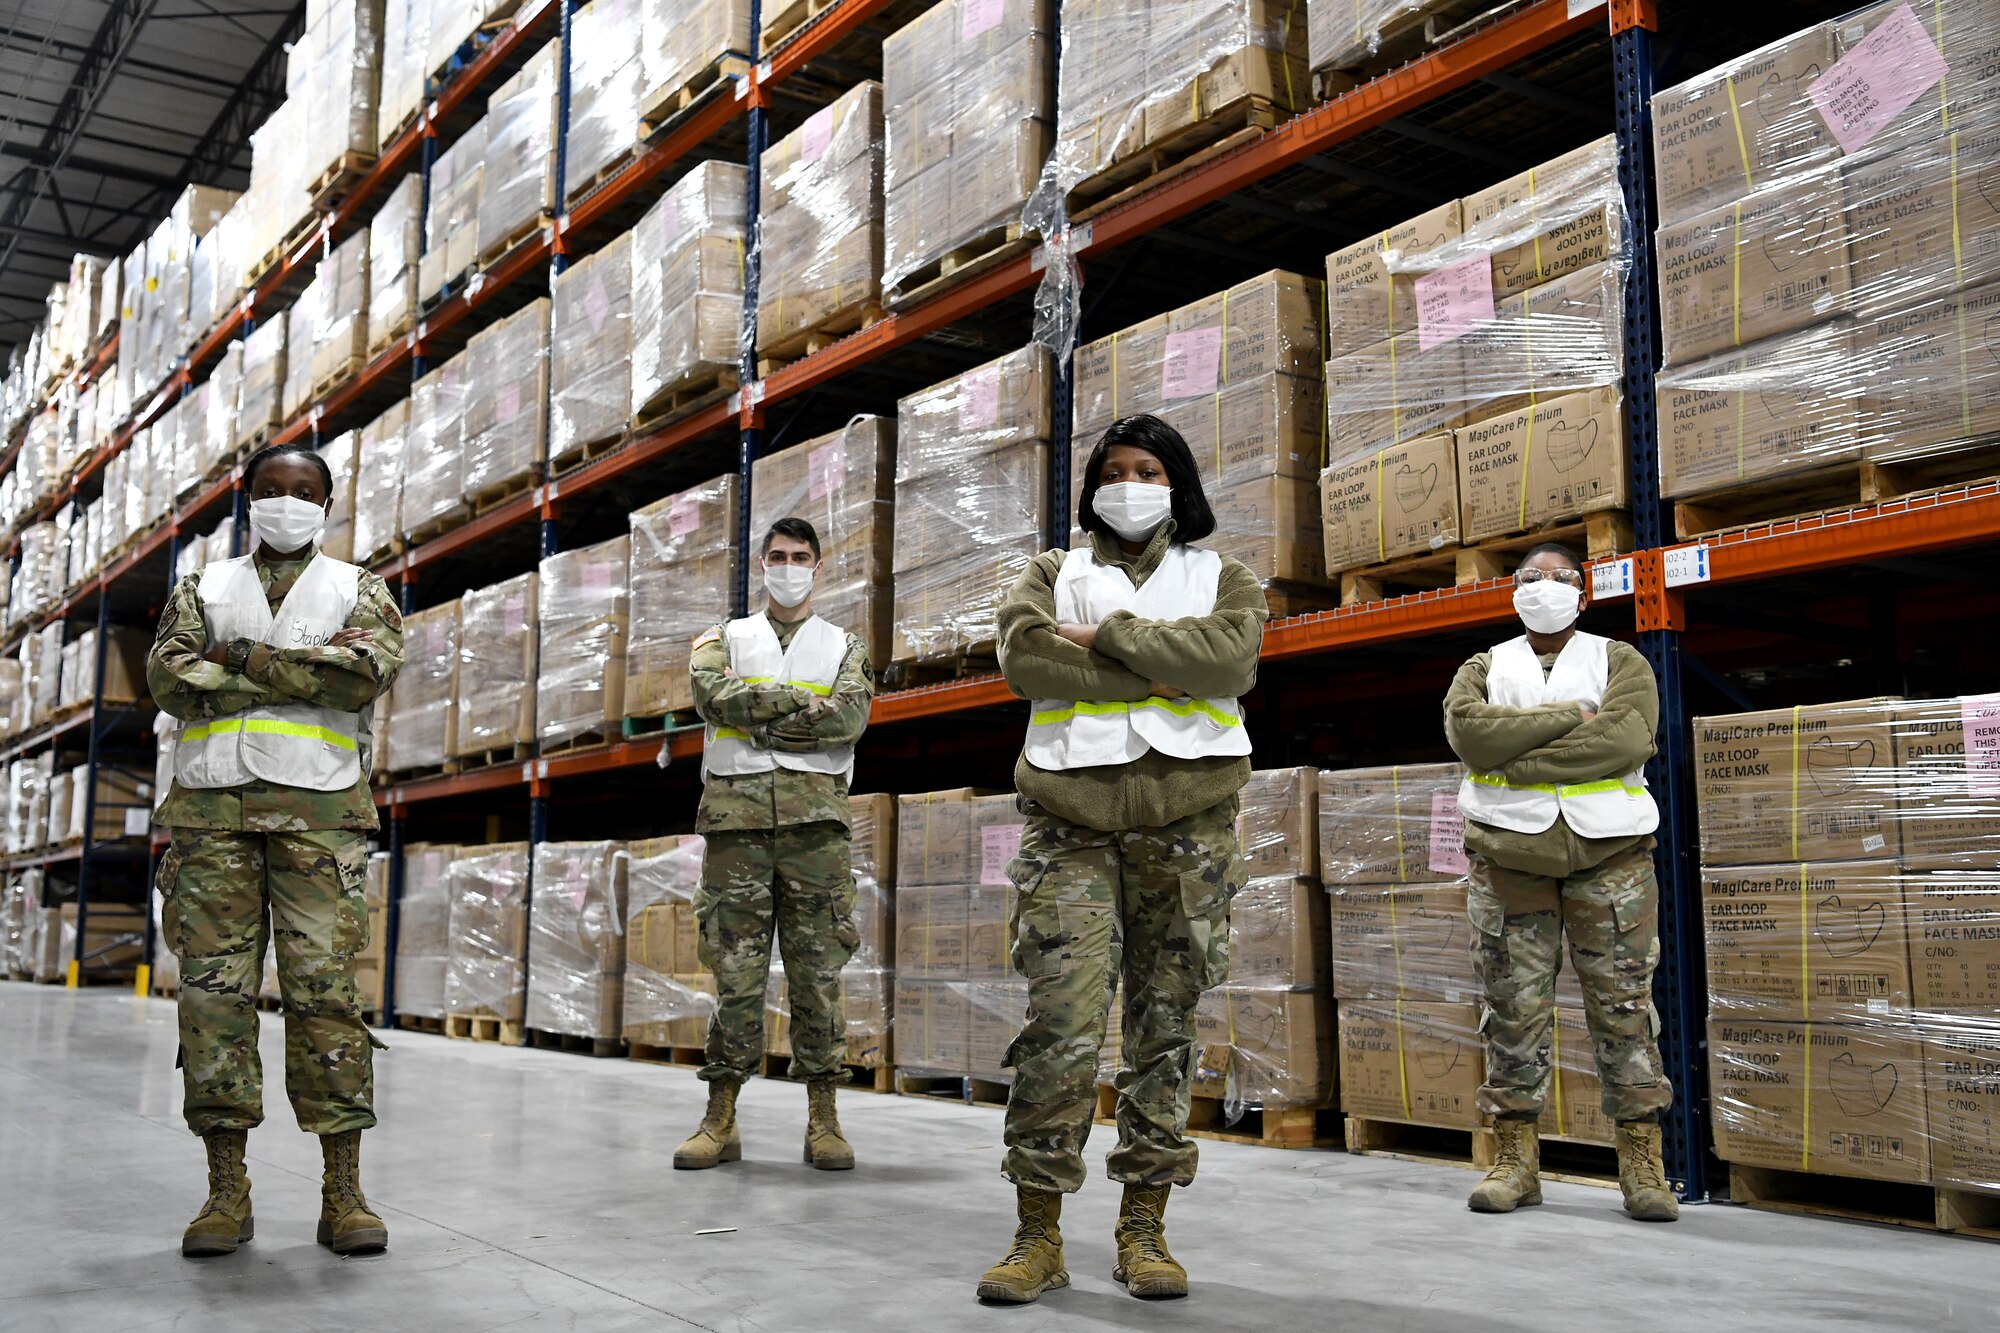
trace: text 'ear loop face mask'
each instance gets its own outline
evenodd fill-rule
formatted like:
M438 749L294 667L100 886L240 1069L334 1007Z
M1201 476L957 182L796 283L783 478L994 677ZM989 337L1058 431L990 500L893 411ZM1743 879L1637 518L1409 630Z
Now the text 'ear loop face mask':
M1142 482L1123 482L1102 486L1094 495L1092 505L1094 512L1107 523L1120 538L1127 541L1138 541L1149 537L1172 512L1172 487Z
M1524 625L1531 631L1543 634L1557 633L1573 624L1580 614L1581 588L1550 578L1544 578L1537 581L1516 586L1513 595L1513 604Z

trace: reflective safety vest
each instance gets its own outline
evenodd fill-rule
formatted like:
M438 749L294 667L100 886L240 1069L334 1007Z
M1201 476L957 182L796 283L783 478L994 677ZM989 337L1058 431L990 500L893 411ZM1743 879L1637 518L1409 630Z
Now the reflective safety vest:
M824 698L832 696L847 649L847 634L815 614L796 630L788 647L782 647L768 616L760 614L729 622L722 631L731 673L753 684L779 683L797 686ZM835 775L851 780L854 763L854 746L844 745L809 753L780 752L758 747L743 730L711 723L706 727L702 775L739 776L782 769Z
M197 789L232 788L256 780L319 791L340 791L353 787L364 775L362 757L369 743L372 707L352 712L301 703L271 705L181 726L176 733L175 777L182 786ZM359 568L316 553L273 616L251 555L208 564L201 572L199 594L210 649L246 638L279 650L322 646L346 625L357 601Z
M1070 700L1036 700L1023 749L1027 761L1038 769L1057 771L1130 763L1152 750L1180 759L1245 756L1252 752L1240 705L1235 698L1198 699L1153 696L1137 702ZM1221 563L1219 554L1175 543L1143 586L1136 589L1120 567L1100 561L1088 545L1070 550L1053 588L1058 622L1096 625L1116 611L1129 611L1143 619L1167 621L1206 616L1214 611Z
M1465 818L1505 830L1535 835L1553 827L1559 814L1579 837L1606 838L1652 833L1658 826L1659 815L1642 771L1580 784L1514 784L1501 775L1469 771L1461 786L1459 805ZM1523 708L1574 700L1593 712L1600 708L1607 685L1609 640L1577 631L1569 640L1546 676L1525 635L1492 648L1486 696L1490 704Z

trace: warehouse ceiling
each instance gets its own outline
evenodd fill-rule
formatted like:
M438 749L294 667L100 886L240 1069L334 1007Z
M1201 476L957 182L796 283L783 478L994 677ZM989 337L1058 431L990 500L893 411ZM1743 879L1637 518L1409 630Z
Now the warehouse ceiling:
M284 47L302 30L305 5L287 0L0 0L0 359L42 318L48 288L66 277L74 252L120 257L148 234L187 182L244 188L249 170L248 134L284 96Z

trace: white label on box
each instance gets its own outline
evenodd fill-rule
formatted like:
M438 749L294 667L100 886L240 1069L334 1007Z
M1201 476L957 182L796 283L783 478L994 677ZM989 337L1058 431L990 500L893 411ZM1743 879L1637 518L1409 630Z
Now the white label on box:
M1862 851L1870 853L1881 851L1886 847L1886 838L1879 834L1870 834L1862 840Z
M984 827L981 831L981 885L1004 885L1008 883L1007 866L1018 855L1025 824L1003 824Z
M1811 85L1808 93L1844 153L1851 155L1874 139L1905 109L1943 80L1949 68L1931 35L1906 2Z
M1470 871L1464 848L1464 826L1456 792L1435 792L1432 797L1428 867L1431 871L1462 876Z
M1573 19L1605 5L1608 0L1568 0L1567 11L1567 17Z
M698 492L689 492L677 498L670 506L668 517L670 535L677 538L688 535L698 529L700 497Z
M1005 0L964 0L961 24L961 40L968 41L998 26L1002 20Z
M1418 279L1415 288L1418 311L1419 349L1428 350L1455 340L1496 318L1490 257L1479 253Z
M959 428L966 431L991 429L998 423L1000 374L996 367L969 375L960 380Z
M1219 366L1223 331L1220 325L1169 334L1166 340L1161 395L1169 400L1216 393L1219 383Z
M131 807L124 810L123 827L124 835L128 837L144 836L149 833L151 822L151 812L148 808Z
M1664 555L1664 584L1669 588L1708 581L1710 577L1709 546L1704 543L1691 546L1668 549Z
M834 108L830 106L817 112L806 121L801 131L800 159L807 163L817 162L830 146L834 131Z
M1960 700L1963 729L1966 780L1969 793L1976 795L2000 795L2000 694L1967 695Z
M818 500L844 485L845 473L845 439L838 439L808 453L808 464L810 483L810 499Z
M1617 560L1593 562L1591 566L1591 597L1593 602L1633 595L1633 560L1629 556Z
M1866 1001L1867 1012L1871 1014L1888 1014L1890 1010L1889 1002L1885 999L1871 998Z
M610 313L610 299L600 272L593 271L591 284L585 295L584 306L593 334L600 332Z

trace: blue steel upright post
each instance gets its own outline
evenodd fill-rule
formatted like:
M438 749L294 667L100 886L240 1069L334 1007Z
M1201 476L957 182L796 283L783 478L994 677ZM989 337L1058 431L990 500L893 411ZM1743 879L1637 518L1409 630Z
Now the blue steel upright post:
M1652 37L1658 21L1652 0L1612 0L1611 15L1618 171L1628 222L1630 264L1625 281L1624 397L1631 472L1632 513L1641 593L1637 644L1655 673L1661 698L1657 752L1646 773L1660 811L1656 868L1659 885L1660 964L1654 977L1662 1056L1675 1090L1675 1104L1662 1120L1665 1167L1682 1199L1706 1198L1708 1125L1704 1049L1704 957L1695 867L1690 858L1693 835L1689 724L1683 687L1680 628L1646 592L1664 573L1658 552L1673 536L1671 509L1660 492L1658 416L1654 376L1659 364L1659 317L1653 243L1655 223L1650 102L1654 89Z
M752 470L764 437L761 401L752 402L753 395L761 393L761 381L757 379L756 325L761 279L761 159L769 139L769 120L757 69L763 57L761 30L761 0L751 0L749 22L752 69L743 77L753 79L747 122L746 226L750 229L751 241L744 268L744 299L740 335L740 373L745 423L739 435L736 549L739 556L732 614L739 618L748 614L751 541Z

